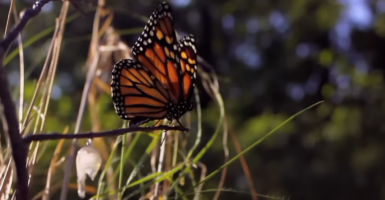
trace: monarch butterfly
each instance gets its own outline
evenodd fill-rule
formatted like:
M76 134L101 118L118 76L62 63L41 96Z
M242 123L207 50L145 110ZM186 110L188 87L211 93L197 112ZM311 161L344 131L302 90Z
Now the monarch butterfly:
M173 23L173 18L171 12L171 6L164 1L152 14L142 33L132 48L132 54L136 60L123 59L115 64L112 73L111 89L113 102L116 113L123 119L130 120L129 127L135 127L152 120L158 120L166 118L171 121L175 120L183 127L178 119L187 112L193 109L193 102L191 101L196 81L197 57L194 37L191 35L186 36L179 41L177 41Z

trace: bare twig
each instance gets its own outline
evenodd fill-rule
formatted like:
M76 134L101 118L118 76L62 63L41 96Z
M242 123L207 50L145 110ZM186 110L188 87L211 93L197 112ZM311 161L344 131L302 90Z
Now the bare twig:
M43 193L42 194L42 200L50 200L51 180L56 170L57 164L58 159L59 161L59 155L62 149L65 140L63 139L59 141L59 142L55 149L53 156L53 158L51 161L50 166L47 173L47 179L45 188ZM68 125L63 132L65 133L68 132Z
M12 167L12 160L9 160L7 165L2 165L2 168L0 168L0 175L1 179L0 184L0 199L9 199L10 193L10 191L12 184L13 171L11 165Z
M152 173L156 173L156 165L157 157L159 150L159 145L158 141L155 145L155 146L151 152L151 157L150 161ZM160 134L159 132L158 134Z
M11 14L13 9L15 5L15 0L11 0L10 4L10 8L8 14L6 25L4 34L4 38L6 36L9 30L10 25L11 21Z
M226 120L224 124L223 122L223 142L224 158L224 162L225 164L228 160L229 156L229 151L227 143L228 137L228 127ZM227 167L222 170L222 172L221 177L218 185L218 189L215 194L213 200L218 200L220 195L223 188L223 186L225 182L227 171L228 168Z
M251 193L252 200L258 200L258 194L254 186L254 184L250 170L246 160L244 156L242 155L240 158L241 165L248 182L250 191ZM230 125L229 130L230 134L237 153L238 154L242 152L242 149L239 141L234 130L233 131ZM229 126L229 121L226 116L225 120L227 125L228 124Z
M81 100L78 114L75 126L75 134L77 134L80 129L81 124L84 112L86 105L88 94L95 74L96 68L99 58L99 52L94 59L92 65L87 74L86 82L83 91ZM67 158L67 163L63 181L63 187L61 191L61 200L65 200L67 197L66 198L68 188L69 180L71 173L73 160L75 156L75 148L77 144L77 139L76 136L72 142L72 147L70 152Z
M25 12L20 20L20 21L16 26L16 27L11 30L5 38L0 41L0 49L4 51L5 52L13 41L14 41L21 31L25 26L29 20L37 15L41 10L44 5L51 1L52 0L39 0L34 3L32 8L26 9Z
M44 64L38 80L35 89L30 105L26 113L26 116L23 124L24 130L22 132L22 135L26 133L24 132L23 132L26 128L29 121L30 122L32 117L30 117L31 113L32 110L34 106L39 93L43 85L44 80L43 80L45 77L49 67L49 62L51 62L51 59L54 46L54 42L51 42L50 47L49 47L45 62ZM56 23L55 31L53 35L53 39L57 37L58 27L58 23Z
M12 153L15 165L17 178L17 199L29 199L28 194L28 186L27 181L28 175L26 167L26 163L27 151L26 147L22 140L19 130L19 126L18 122L15 108L10 91L5 69L2 65L2 61L4 56L5 50L7 46L4 47L1 42L0 45L0 98L2 102L3 106L5 119L9 128L8 135L12 150Z
M201 168L201 172L200 181L204 180L205 176L206 178L207 169L206 165L201 162L198 162L197 165ZM194 198L193 200L199 200L200 198L200 194L202 190L203 186L203 183L198 186L196 191L197 191L199 192L195 193Z
M86 105L88 95L92 84L99 59L98 42L93 41L99 39L94 35L97 35L99 24L99 17L101 10L99 7L96 11L95 16L93 28L93 33L92 44L96 45L91 48L95 56L90 64L91 65L87 73L86 81L83 89L82 96L80 104L76 122L75 127L75 134L79 132L82 122L84 112ZM68 154L66 167L63 180L63 187L61 191L60 200L64 200L67 199L67 194L69 181L71 173L73 161L75 156L75 148L77 144L77 139L75 138L72 142L70 153ZM91 144L91 139L87 141Z
M28 144L33 141L58 140L61 139L83 139L87 138L106 137L116 136L124 134L130 132L150 132L158 130L172 130L189 131L179 126L172 127L174 126L169 126L159 125L161 126L151 127L136 127L120 129L99 132L77 133L78 134L72 133L68 134L54 133L44 133L26 136L22 139L25 144Z
M9 130L8 133L11 146L12 150L13 159L14 159L17 177L17 199L29 200L28 189L28 173L26 168L26 164L27 152L26 146L21 137L15 107L10 91L5 69L3 66L3 61L5 53L11 44L17 37L28 22L28 21L39 13L44 5L52 0L39 0L34 3L32 8L26 9L23 15L17 25L7 34L5 38L0 41L0 98L4 107L4 113Z

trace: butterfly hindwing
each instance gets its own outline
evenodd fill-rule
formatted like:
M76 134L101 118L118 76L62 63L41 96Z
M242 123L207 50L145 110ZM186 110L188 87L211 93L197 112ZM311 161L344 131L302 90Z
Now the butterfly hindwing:
M183 89L183 95L181 99L181 100L186 101L187 101L192 98L191 97L193 93L193 87L194 89L196 83L197 63L197 56L195 44L195 40L193 36L194 35L187 35L180 40L178 46L179 44L178 55L180 59L179 60L179 68L181 80L181 84Z
M170 93L164 87L149 71L136 61L128 59L123 59L114 65L112 73L112 83L111 83L113 103L116 111L121 118L128 120L139 121L143 123L148 121L151 119L162 119L167 113L167 105L170 97Z

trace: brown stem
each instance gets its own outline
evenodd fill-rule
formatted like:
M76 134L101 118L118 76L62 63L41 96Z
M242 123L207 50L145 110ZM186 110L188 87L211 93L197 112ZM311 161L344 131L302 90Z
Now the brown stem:
M13 158L16 170L17 180L17 191L16 195L17 199L22 199L29 200L28 191L28 175L26 165L27 149L23 141L19 131L19 125L17 119L15 106L10 93L9 86L5 69L2 65L2 59L0 59L0 98L3 105L4 114L8 128L9 128L8 132L9 140L11 145ZM4 54L4 50L0 48L0 58L2 58Z
M78 133L76 134L72 133L72 134L50 133L46 133L30 135L25 136L22 140L23 140L25 144L28 144L33 141L58 140L61 139L82 139L89 138L104 137L109 136L107 137L122 135L129 132L140 132L138 131L146 132L150 132L158 130L173 130L188 131L179 126L171 127L173 126L165 126L161 125L163 126L149 127L136 127L119 129L107 131L99 132Z
M6 71L3 65L3 61L7 50L21 32L30 19L31 19L39 13L44 5L52 0L38 0L33 4L32 8L26 9L23 15L20 20L17 24L0 42L0 98L3 105L4 114L6 121L7 125L9 128L8 134L12 150L12 154L16 170L17 178L17 188L16 195L17 199L24 200L29 200L28 187L28 174L26 166L27 149L20 134L19 126L17 118L16 111L13 100L11 95L7 77Z
M6 71L3 65L4 54L12 43L20 33L30 19L37 15L41 10L41 8L47 3L51 0L38 0L33 6L33 8L27 9L24 13L18 24L7 34L5 38L0 41L0 98L2 102L4 111L4 115L9 129L8 133L11 146L12 150L12 154L16 170L17 178L17 199L22 199L29 200L28 189L28 173L26 167L27 150L25 145L20 134L19 127L16 114L16 110L13 102L8 83Z
M32 8L26 9L26 10L23 15L18 24L7 34L5 38L0 41L0 49L4 52L7 50L10 45L16 38L25 26L29 20L36 16L41 10L42 7L46 4L52 0L39 0L34 3Z

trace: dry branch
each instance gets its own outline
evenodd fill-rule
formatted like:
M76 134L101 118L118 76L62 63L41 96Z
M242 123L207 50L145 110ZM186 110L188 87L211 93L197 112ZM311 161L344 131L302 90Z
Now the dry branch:
M79 133L65 134L57 133L37 134L25 136L22 140L23 140L25 144L28 144L33 141L57 140L62 139L84 139L100 137L109 137L121 135L131 132L150 132L158 130L172 130L189 131L179 126L172 127L174 126L165 126L161 125L163 126L149 127L136 127L119 129L107 131L97 132Z
M17 178L17 188L16 195L17 199L27 200L29 199L28 190L28 173L26 167L27 150L25 145L20 134L16 111L13 100L11 95L7 77L6 71L3 65L3 61L5 56L5 53L9 47L19 34L28 22L31 19L39 13L44 5L52 0L38 0L33 4L32 8L26 9L23 15L18 23L0 42L0 97L3 107L4 115L6 119L7 124L9 128L8 134L12 150L12 154L16 170Z

